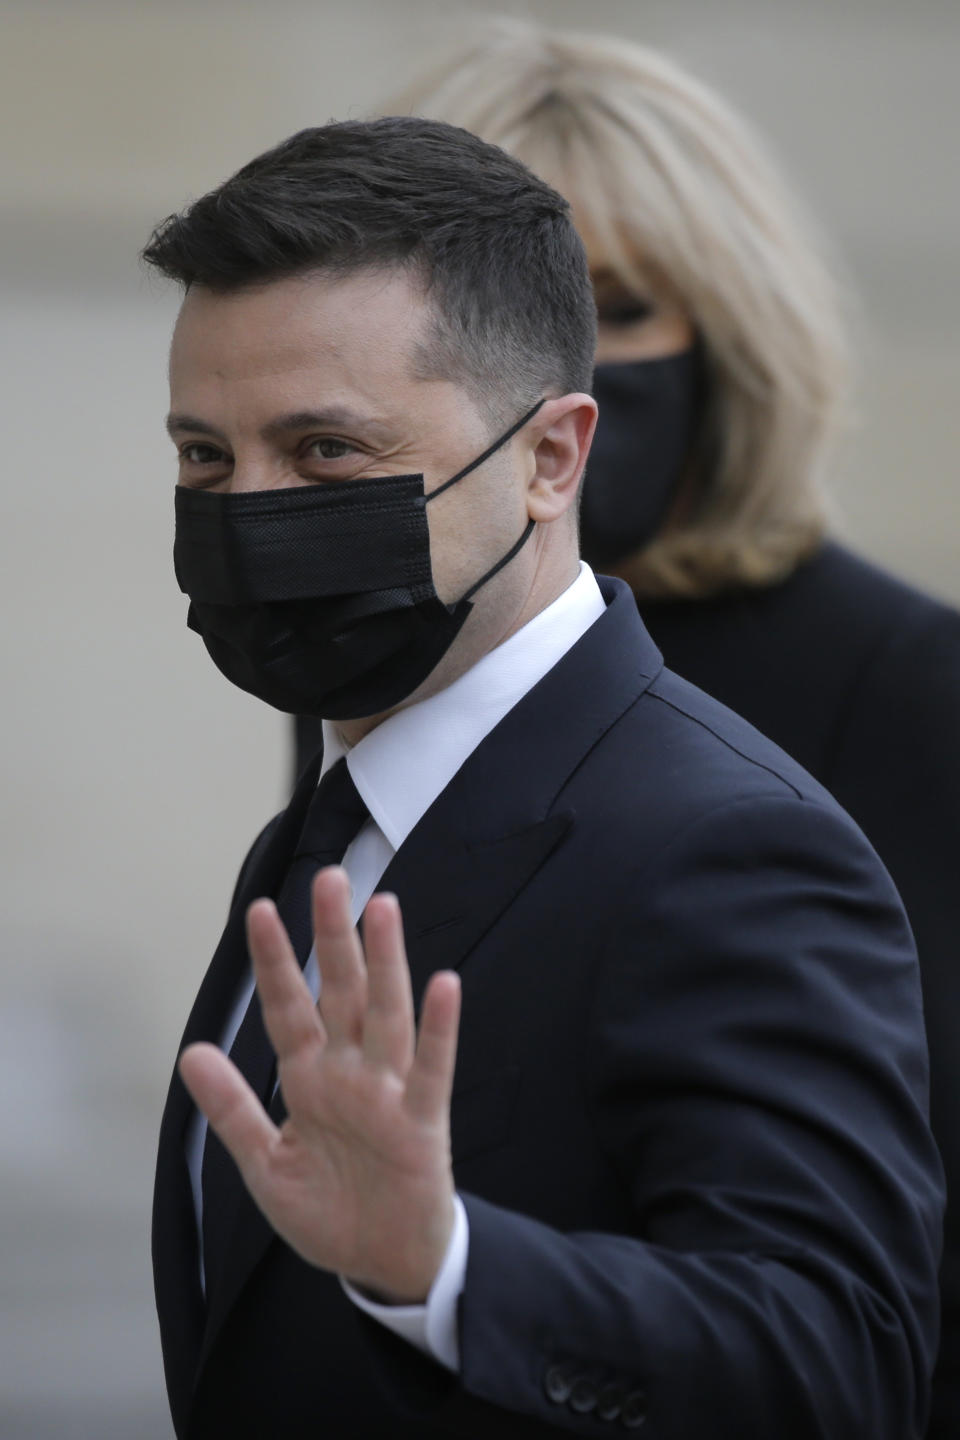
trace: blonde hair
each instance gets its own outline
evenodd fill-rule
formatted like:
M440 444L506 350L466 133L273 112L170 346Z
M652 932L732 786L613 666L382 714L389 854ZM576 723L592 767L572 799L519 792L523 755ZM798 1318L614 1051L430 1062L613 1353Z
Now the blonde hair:
M663 55L616 38L548 31L527 22L498 21L394 99L392 113L411 111L462 126L509 151L567 196L594 236L609 267L628 289L643 296L653 276L680 302L701 338L707 364L709 397L687 482L663 527L647 546L615 567L642 596L701 596L737 586L769 584L786 576L822 542L829 514L821 478L845 397L846 355L837 295L827 267L753 135L721 99Z

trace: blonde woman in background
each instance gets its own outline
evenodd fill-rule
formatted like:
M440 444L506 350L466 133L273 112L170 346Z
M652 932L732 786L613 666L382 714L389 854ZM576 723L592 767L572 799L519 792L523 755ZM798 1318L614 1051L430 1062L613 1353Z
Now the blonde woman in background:
M870 837L900 888L917 937L925 994L932 1068L932 1116L950 1183L960 1180L960 1058L955 1036L960 1014L960 615L863 561L829 537L822 478L845 400L844 342L833 286L788 197L748 129L720 98L662 55L622 41L505 22L465 47L388 106L456 123L509 150L568 197L588 251L600 319L595 388L601 417L581 500L582 553L595 568L627 579L668 665L751 720L833 791ZM960 1205L949 1214L942 1274L943 1332L930 1437L960 1436ZM320 721L298 721L298 764L316 748Z

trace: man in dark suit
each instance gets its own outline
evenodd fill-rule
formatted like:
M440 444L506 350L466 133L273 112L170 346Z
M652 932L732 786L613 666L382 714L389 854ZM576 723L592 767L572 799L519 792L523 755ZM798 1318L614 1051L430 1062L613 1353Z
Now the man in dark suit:
M894 887L855 825L800 768L738 718L665 670L624 585L597 581L577 560L576 495L592 433L593 305L584 257L561 197L498 150L445 125L397 119L303 131L156 231L145 257L187 288L171 351L171 433L179 452L175 561L193 625L228 678L283 709L324 717L324 750L246 858L225 932L190 1016L162 1125L154 1211L155 1280L170 1401L178 1436L587 1436L644 1427L650 1436L896 1440L922 1433L934 1347L941 1182L926 1118L926 1062L915 953Z

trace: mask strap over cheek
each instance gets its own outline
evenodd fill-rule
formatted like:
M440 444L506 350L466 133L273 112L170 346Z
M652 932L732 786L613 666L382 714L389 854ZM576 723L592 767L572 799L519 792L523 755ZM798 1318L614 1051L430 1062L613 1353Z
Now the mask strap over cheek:
M542 397L538 402L479 456L424 498L425 505L434 499L481 465L514 436L542 407L548 397ZM476 582L470 588L457 604L465 603L517 555L533 532L536 522L531 518L518 540L498 562Z
M460 481L468 474L481 465L506 443L533 417L546 401L546 397L542 397L536 404L502 435L497 439L479 456L425 497L425 503L428 503Z

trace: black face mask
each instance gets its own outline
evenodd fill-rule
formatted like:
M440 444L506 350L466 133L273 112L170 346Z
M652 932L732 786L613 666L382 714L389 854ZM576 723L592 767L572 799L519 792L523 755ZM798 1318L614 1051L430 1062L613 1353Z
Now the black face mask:
M542 400L481 455L426 497L423 474L385 477L286 489L228 494L177 487L174 562L178 583L191 601L186 623L200 635L219 670L237 686L284 711L333 719L360 718L387 710L415 691L447 652L472 609L470 598L518 553L535 527L532 519L515 545L452 606L440 601L433 583L426 505L466 476L508 441L541 408Z
M581 551L589 564L600 568L643 547L659 529L675 496L676 486L691 446L701 407L703 388L702 348L697 345L677 354L635 362L598 364L595 369L593 393L600 413L586 472L580 510Z

